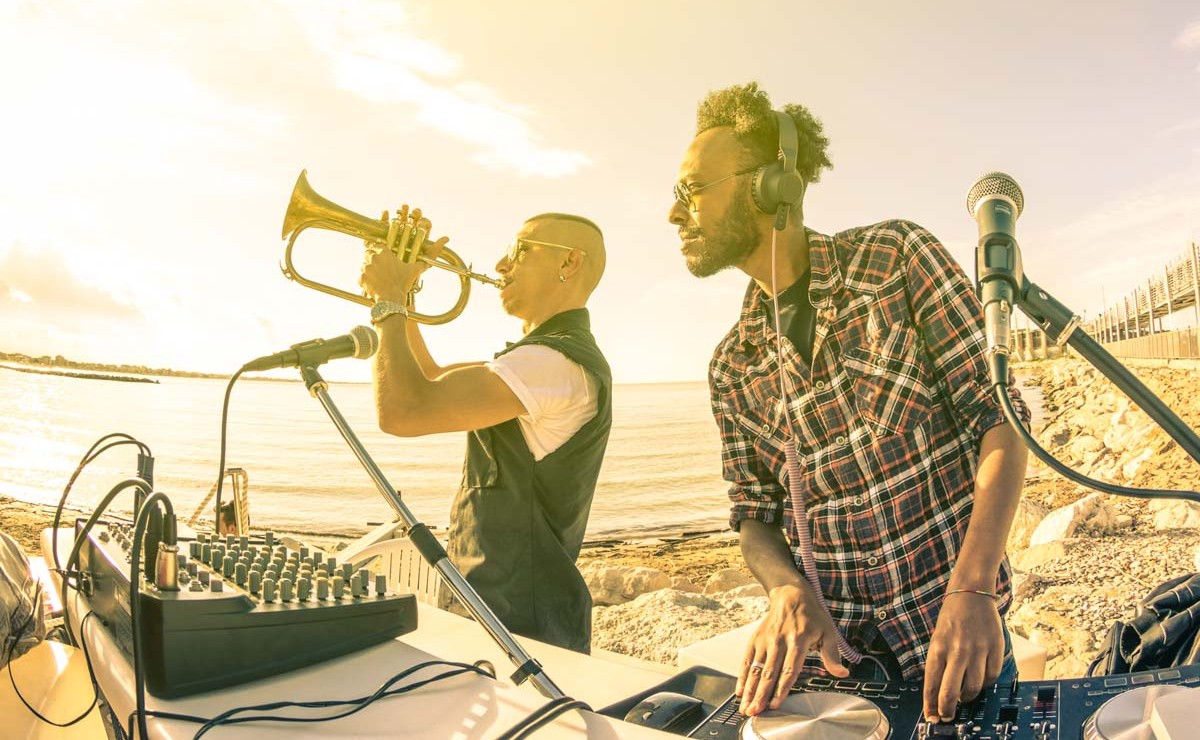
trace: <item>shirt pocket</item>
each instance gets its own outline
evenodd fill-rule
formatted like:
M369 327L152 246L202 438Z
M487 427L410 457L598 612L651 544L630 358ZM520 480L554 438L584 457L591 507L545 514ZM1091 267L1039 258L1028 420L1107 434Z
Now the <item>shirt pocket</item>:
M905 433L927 420L931 411L931 392L923 377L925 373L916 331L909 325L898 321L869 345L851 348L846 351L843 357L845 368L853 386L853 394L857 409L876 435L882 437Z

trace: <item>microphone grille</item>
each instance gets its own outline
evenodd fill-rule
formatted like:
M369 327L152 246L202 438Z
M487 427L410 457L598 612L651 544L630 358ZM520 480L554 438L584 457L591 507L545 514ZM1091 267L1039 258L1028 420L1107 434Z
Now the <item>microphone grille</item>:
M369 327L360 325L355 327L349 332L354 342L354 352L352 357L356 359L366 359L372 357L377 351L379 344L377 333Z
M1001 196L1013 203L1018 217L1023 209L1023 194L1019 186L1012 177L1002 172L989 172L978 179L970 189L967 195L967 204L968 212L972 217L976 217L976 207L983 200L992 196Z

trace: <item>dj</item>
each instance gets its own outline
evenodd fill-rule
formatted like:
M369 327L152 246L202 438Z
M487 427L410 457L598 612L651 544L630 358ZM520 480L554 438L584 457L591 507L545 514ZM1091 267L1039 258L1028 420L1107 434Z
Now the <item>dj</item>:
M417 323L408 319L407 300L425 263L406 261L389 250L369 253L359 283L373 300L372 321L379 329L380 345L374 364L374 385L379 426L386 433L407 437L454 431L469 431L463 481L452 508L448 551L451 560L504 624L515 633L581 652L590 650L592 601L576 565L611 424L611 371L591 332L586 302L604 273L605 246L599 227L583 217L550 213L528 218L496 266L504 281L500 296L505 310L523 321L524 336L498 353L492 361L439 366L428 352ZM428 232L429 224L417 210L399 216ZM448 240L441 239L427 256L434 256Z
M744 560L769 594L769 612L749 643L738 683L742 712L752 716L780 705L812 650L808 669L875 679L923 680L926 718L952 718L959 699L971 699L997 679L1011 680L1017 671L1003 617L1012 598L1005 544L1022 487L1027 455L989 388L981 308L964 273L931 232L901 219L827 235L805 228L802 207L805 188L830 164L821 125L804 106L790 105L777 115L765 94L752 83L712 92L698 107L697 130L681 165L668 220L678 228L687 268L701 278L735 266L751 278L737 323L716 348L708 373L712 406L722 442L722 463ZM1029 412L1014 388L1010 395L1026 424Z

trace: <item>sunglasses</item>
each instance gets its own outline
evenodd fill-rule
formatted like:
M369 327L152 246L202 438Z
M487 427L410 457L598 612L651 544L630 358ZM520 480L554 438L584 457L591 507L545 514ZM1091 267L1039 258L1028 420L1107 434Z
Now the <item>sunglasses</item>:
M584 250L579 248L558 244L526 239L518 238L513 240L507 248L506 253L506 258L511 263L516 263L522 254L533 246L549 247L571 251L577 251L584 255L588 253Z
M739 171L702 185L689 185L684 182L677 182L673 188L673 194L676 200L680 203L690 212L697 212L697 207L694 200L694 194L733 178L754 172L760 167L757 165L752 167Z

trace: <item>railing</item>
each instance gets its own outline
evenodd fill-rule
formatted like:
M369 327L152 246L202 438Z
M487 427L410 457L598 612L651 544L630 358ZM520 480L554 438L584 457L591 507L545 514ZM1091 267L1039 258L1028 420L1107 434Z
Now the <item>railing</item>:
M1196 323L1200 326L1200 252L1193 242L1185 251L1184 256L1169 263L1159 272L1149 277L1144 286L1139 286L1117 303L1105 308L1101 315L1086 325L1085 329L1113 355L1128 357L1200 357L1196 347L1194 330L1166 330L1163 325L1163 318L1190 308L1196 312Z

